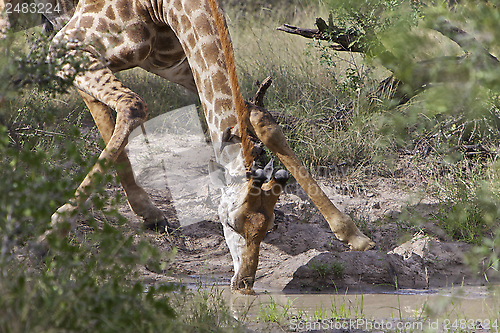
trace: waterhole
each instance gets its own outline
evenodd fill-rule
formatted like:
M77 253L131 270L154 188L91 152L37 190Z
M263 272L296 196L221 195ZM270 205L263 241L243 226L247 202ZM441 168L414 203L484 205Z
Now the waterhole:
M187 284L189 289L199 290L200 288L221 295L234 318L246 323L272 321L277 322L287 331L301 331L329 329L400 331L454 331L497 332L500 324L500 286L488 287L458 287L429 290L415 290L407 289L383 293L286 293L276 290L256 289L256 296L244 296L231 293L226 283L218 283L198 279L198 283L192 282Z

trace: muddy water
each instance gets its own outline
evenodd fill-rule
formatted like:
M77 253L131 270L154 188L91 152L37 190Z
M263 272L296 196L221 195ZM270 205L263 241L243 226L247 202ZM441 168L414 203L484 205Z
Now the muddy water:
M479 319L486 319L494 316L498 317L499 309L499 289L488 291L487 287L475 287L448 289L428 292L407 290L396 293L370 294L287 294L279 292L271 292L257 291L257 296L244 296L232 295L225 285L223 293L234 315L238 318L247 314L252 315L258 315L260 311L276 304L279 309L289 308L290 313L296 315L305 314L309 317L330 317L380 319L389 318L394 319L398 318L413 319L426 315L425 309L447 315Z
M262 316L262 312L274 307L281 313L286 313L288 318L298 317L306 321L339 318L356 320L362 318L373 323L377 321L408 322L423 322L426 330L432 325L439 324L438 332L457 323L480 323L496 323L498 329L493 331L498 332L500 324L500 288L474 287L447 288L429 291L415 290L400 290L399 292L383 293L349 294L293 294L274 291L256 290L256 296L244 296L231 294L228 285L218 285L217 289L221 292L234 317L243 321L255 320ZM208 283L207 287L213 288L213 286Z

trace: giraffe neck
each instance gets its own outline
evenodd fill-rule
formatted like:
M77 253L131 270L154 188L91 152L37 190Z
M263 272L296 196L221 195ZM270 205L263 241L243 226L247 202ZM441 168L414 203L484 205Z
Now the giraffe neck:
M211 10L212 15L216 23L217 28L225 58L232 92L232 95L235 105L237 117L242 143L242 150L246 168L249 169L253 160L252 154L251 153L252 149L250 145L250 141L247 129L246 119L248 119L248 110L242 97L240 92L240 88L237 77L233 50L232 45L226 25L222 14L215 0L208 0Z
M208 3L204 1L171 0L164 8L164 16L167 24L173 29L183 48L190 64L197 87L201 102L204 108L206 119L214 147L217 148L220 144L222 133L227 127L233 127L241 134L240 125L236 111L237 107L234 96L234 89L241 99L240 92L232 87L228 67L226 59L217 26ZM148 0L154 6L155 2L161 0ZM215 9L219 15L218 8Z

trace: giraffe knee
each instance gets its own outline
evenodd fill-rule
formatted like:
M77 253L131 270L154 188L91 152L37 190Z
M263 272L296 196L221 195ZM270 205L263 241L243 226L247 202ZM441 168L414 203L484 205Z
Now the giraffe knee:
M144 121L147 119L148 111L147 105L143 99L136 94L128 94L118 99L116 109L117 113L122 112L126 112L127 116L133 119L138 119Z
M262 108L256 106L252 104L247 104L249 111L249 124L251 128L256 135L262 142L264 145L274 152L280 150L287 145L285 137L281 129L272 116L268 111Z

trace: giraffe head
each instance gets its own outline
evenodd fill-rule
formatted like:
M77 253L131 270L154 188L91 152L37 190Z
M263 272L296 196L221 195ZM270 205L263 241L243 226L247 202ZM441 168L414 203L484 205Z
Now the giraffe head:
M267 232L273 226L274 218L274 207L288 179L288 173L284 170L279 170L267 181L269 176L261 169L254 169L250 172L245 172L242 154L240 153L241 145L232 145L224 149L236 151L236 157L227 166L228 184L222 191L221 203L219 207L219 214L224 230L224 235L232 256L235 270L231 283L231 291L245 294L254 294L253 287L258 264L260 244Z

